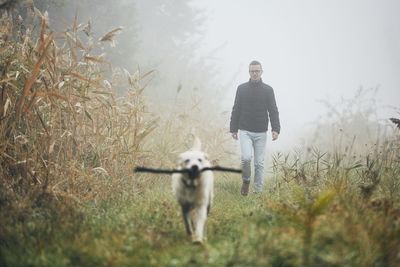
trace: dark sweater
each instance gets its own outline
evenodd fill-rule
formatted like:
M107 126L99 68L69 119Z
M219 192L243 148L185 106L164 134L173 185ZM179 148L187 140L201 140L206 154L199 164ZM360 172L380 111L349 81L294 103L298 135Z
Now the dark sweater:
M230 132L234 133L238 132L238 129L254 132L264 132L268 130L268 122L270 118L272 130L280 134L280 125L278 108L277 107L273 88L261 81L256 82L250 81L240 85L237 90L234 104L231 115L230 128Z

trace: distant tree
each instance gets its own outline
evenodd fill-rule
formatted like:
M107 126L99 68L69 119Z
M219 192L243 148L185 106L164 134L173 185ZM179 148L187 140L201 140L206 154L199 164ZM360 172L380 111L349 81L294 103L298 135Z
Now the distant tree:
M104 50L107 54L107 58L112 61L114 65L123 67L133 72L139 67L144 71L156 70L154 78L148 90L153 91L152 96L164 99L173 99L177 92L177 88L181 88L183 93L197 89L214 88L213 82L214 74L201 58L196 57L196 51L202 38L202 26L205 20L204 14L192 5L191 1L181 0L126 0L114 1L92 0L35 0L35 4L38 9L49 10L50 24L58 30L63 30L71 24L76 15L80 23L86 23L90 18L93 32L96 38L115 27L122 26L123 30L117 39L117 45L112 50L105 46Z
M2 10L6 9L5 10L9 9L13 7L17 4L18 4L19 1L13 0L0 0L0 9Z
M201 90L203 95L210 88L214 88L213 81L215 75L210 67L205 64L204 60L196 55L197 50L200 45L202 38L202 30L205 20L205 16L203 12L192 5L192 1L176 0L150 0L146 1L136 1L138 11L138 20L140 23L139 32L140 40L139 51L137 60L141 66L157 70L157 79L153 84L157 92L152 96L160 98L164 103L166 99L174 99L178 91L181 93L193 92L193 90Z

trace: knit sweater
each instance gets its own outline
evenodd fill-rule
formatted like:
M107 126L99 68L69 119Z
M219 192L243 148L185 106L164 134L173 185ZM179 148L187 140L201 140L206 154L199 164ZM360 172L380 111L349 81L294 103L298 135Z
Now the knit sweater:
M268 130L268 123L270 118L272 131L280 133L280 124L278 108L277 107L273 88L261 81L255 81L250 81L240 85L237 89L235 100L231 115L230 126L230 133L237 133L239 129L254 132L264 132Z

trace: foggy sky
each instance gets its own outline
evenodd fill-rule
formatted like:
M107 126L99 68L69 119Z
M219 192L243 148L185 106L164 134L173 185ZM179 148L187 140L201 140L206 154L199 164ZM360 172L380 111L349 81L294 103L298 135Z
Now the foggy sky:
M248 63L254 59L261 61L264 69L263 80L274 88L281 116L282 130L286 137L295 135L305 123L315 120L323 110L323 106L317 101L323 99L337 102L342 97L351 98L360 87L367 88L379 87L378 102L382 108L379 112L380 117L399 116L394 109L385 107L391 105L399 109L400 90L400 1L394 0L340 0L330 1L326 0L286 1L244 0L233 1L223 0L195 0L194 5L203 9L208 17L203 29L205 35L198 54L209 58L209 62L217 66L219 78L228 87L223 105L227 110L231 109L237 85L248 80Z

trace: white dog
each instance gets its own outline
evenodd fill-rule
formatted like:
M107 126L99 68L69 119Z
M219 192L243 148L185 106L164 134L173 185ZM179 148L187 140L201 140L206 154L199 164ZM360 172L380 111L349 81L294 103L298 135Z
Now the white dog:
M176 173L172 175L172 185L173 191L182 209L184 222L187 234L191 237L193 243L201 244L205 239L205 225L208 214L210 210L213 198L213 189L214 177L212 171L208 170L202 172L202 169L210 166L207 156L204 152L201 151L201 144L199 139L195 136L194 144L191 149L179 155L179 165L178 169L183 170L187 170L187 173Z

